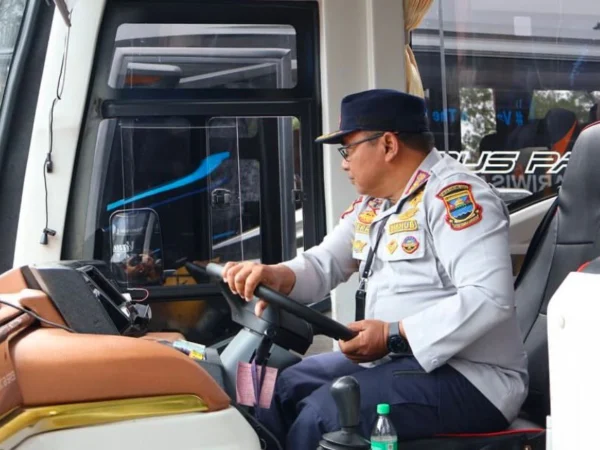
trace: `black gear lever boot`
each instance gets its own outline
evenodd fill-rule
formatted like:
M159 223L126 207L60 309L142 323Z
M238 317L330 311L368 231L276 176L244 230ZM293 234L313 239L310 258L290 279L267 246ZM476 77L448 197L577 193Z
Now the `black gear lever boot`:
M337 406L341 428L340 430L323 435L322 439L317 450L348 450L352 449L363 450L370 450L370 442L360 435L358 429L360 418L359 414L360 410L360 391L358 383L354 377L350 376L346 376L340 378L334 382L331 388L331 393Z

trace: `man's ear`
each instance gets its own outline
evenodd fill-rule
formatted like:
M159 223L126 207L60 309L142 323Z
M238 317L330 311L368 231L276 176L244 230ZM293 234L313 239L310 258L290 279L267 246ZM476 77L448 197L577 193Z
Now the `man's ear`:
M401 142L397 139L394 134L390 132L386 132L383 137L383 141L385 148L385 158L386 162L389 162L396 158L400 151L402 146Z

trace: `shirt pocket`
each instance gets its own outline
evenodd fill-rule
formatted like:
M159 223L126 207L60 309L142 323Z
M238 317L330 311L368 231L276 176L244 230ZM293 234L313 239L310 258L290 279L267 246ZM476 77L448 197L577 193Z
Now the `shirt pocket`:
M405 261L416 260L424 258L426 251L425 235L423 230L416 230L414 231L401 232L393 234L386 234L378 250L378 256L382 261L390 263L401 261Z
M389 287L394 292L405 292L429 290L433 288L442 288L443 284L438 274L437 263L425 231L421 230L402 232L386 236L378 250L378 256L382 260L384 273L389 281Z

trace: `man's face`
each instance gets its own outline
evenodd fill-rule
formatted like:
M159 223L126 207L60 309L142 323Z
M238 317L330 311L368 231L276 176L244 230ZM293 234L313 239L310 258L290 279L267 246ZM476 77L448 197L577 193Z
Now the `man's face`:
M352 183L356 188L359 194L376 196L378 188L381 184L385 160L384 161L385 149L381 137L384 133L370 132L355 132L343 138L343 147L340 153L345 153L346 157L342 161L342 167L347 173Z

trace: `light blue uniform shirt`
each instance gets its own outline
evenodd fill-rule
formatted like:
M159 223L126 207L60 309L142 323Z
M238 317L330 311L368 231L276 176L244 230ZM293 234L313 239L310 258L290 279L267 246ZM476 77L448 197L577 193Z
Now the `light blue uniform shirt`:
M345 212L339 223L323 242L285 264L296 273L296 282L290 296L297 301L310 302L323 298L340 283L347 281L354 272L362 270L383 219L389 216L372 265L372 275L368 278L365 318L390 322L402 320L406 334L415 356L425 371L429 372L447 363L461 373L476 387L511 421L517 416L528 391L527 361L516 316L511 259L509 251L509 216L507 208L491 186L450 157L433 150L422 163L411 179L403 196L396 204L388 208L385 200L361 197Z

